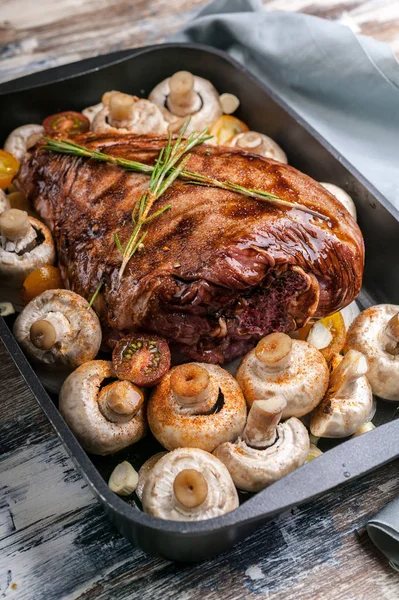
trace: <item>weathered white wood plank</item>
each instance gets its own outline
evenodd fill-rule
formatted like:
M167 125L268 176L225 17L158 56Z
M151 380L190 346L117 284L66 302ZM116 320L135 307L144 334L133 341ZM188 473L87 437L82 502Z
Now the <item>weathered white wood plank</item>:
M207 0L110 0L64 0L57 2L50 0L40 0L40 4L31 0L0 0L0 42L1 46L0 81L14 78L31 72L74 61L99 54L159 42L182 27L199 9L207 4ZM298 11L340 21L348 25L354 30L390 43L394 51L399 55L399 3L395 0L279 0L264 0L265 9L270 10Z

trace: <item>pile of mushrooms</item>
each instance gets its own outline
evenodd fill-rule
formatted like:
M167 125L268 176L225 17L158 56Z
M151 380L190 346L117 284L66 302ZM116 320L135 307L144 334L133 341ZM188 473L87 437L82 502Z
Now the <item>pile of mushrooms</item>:
M181 521L197 521L217 517L233 510L239 506L238 495L231 477L224 464L213 455L198 448L180 448L166 454L159 459L148 474L142 494L142 503L144 511L153 516L165 519Z
M329 370L323 355L312 345L304 341L293 339L283 333L273 333L260 340L255 349L245 356L237 372L237 380L249 405L252 405L255 400L264 399L275 396L284 396L287 402L282 415L283 419L293 416L300 417L304 416L317 406L324 396L328 386L329 376Z
M222 442L235 440L243 429L246 421L246 403L237 381L227 371L216 365L200 363L190 363L175 367L166 374L151 395L148 407L148 420L151 431L158 441L169 450L181 447L196 447L211 452Z
M179 71L156 86L149 95L149 100L155 104L161 111L166 121L170 124L169 130L175 132L180 130L190 116L190 122L186 131L200 131L212 125L223 113L222 107L217 90L209 81L185 71ZM238 106L238 104L234 107L229 99L227 105L230 112Z
M264 134L254 131L248 131L235 135L228 143L228 145L239 148L246 151L287 164L288 160L286 154L276 142Z
M309 436L306 428L299 419L292 417L283 423L279 422L287 406L286 400L281 396L274 396L264 400L255 400L251 407L243 434L235 443L223 443L215 449L214 453L226 466L235 484L239 489L252 492L257 492L299 467L306 461L309 451Z
M14 335L24 351L33 362L39 366L39 374L43 375L44 382L47 388L55 392L59 391L60 384L70 372L78 366L93 359L97 355L101 342L102 334L99 319L86 300L72 291L60 289L46 291L33 299L22 311L16 320L14 326Z
M313 436L327 438L347 437L353 434L370 418L373 408L373 398L371 388L367 378L368 366L365 356L356 350L350 350L332 372L330 377L329 388L323 400L313 411L310 418L310 430Z
M0 215L0 275L3 286L7 288L7 299L19 305L19 291L27 275L41 266L55 264L55 249L50 230L41 222L20 209L5 209Z
M346 343L346 348L356 350L364 354L367 359L369 367L367 376L374 394L386 400L399 401L399 306L391 304L381 304L366 309L355 319L348 331Z
M94 132L125 133L146 134L150 133L159 134L164 134L167 130L167 126L165 122L161 111L155 104L145 99L115 91L108 94L103 100L103 106L95 114L92 121L91 128Z
M124 381L115 381L102 387L104 381L115 377L111 361L93 360L83 364L70 374L61 388L59 399L59 409L62 415L84 448L93 454L106 455L116 452L136 442L145 435L146 427L144 396L139 388L130 382Z

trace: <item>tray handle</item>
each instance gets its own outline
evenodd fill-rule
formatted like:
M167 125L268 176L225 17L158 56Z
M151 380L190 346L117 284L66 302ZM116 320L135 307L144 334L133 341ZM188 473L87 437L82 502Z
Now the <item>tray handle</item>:
M259 519L266 515L269 517L323 494L339 485L364 475L376 468L399 457L399 420L395 420L337 446L318 458L311 461L275 483L245 503L246 511L250 520ZM368 435L368 444L364 444L363 435Z

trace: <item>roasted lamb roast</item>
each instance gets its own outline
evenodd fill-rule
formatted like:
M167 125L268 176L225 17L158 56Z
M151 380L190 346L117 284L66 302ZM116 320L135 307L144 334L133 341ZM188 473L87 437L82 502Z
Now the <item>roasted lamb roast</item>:
M148 183L148 176L127 171L115 165L46 151L39 143L29 154L21 168L18 183L52 231L56 244L63 280L67 287L90 299L100 280L105 281L94 305L102 321L105 347L110 348L123 336L134 331L151 331L166 337L174 348L191 358L220 364L242 355L260 338L273 331L291 332L305 324L310 317L322 317L341 309L355 299L361 287L364 258L364 246L359 228L343 207L319 184L292 167L236 149L203 145L193 150L186 168L220 179L271 192L283 199L309 207L328 217L324 220L297 209L280 207L220 189L191 185L179 179L157 202L154 211L170 203L173 207L150 224L144 248L133 256L120 282L118 276L122 257L113 239L116 232L124 245L132 232L131 211ZM167 140L161 137L89 133L76 137L77 143L113 155L152 164Z

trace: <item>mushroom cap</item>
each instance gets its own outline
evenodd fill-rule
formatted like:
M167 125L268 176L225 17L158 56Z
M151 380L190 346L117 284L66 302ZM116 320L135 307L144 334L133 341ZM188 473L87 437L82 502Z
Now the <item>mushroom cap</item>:
M21 161L29 148L35 144L38 139L43 136L44 132L42 125L34 124L26 124L14 129L7 138L4 144L4 150L14 155L17 160Z
M366 309L354 320L347 333L346 348L358 350L366 356L369 367L367 376L374 394L386 400L399 401L399 355L390 354L385 348L384 330L390 319L399 312L399 305L387 304L380 304Z
M142 499L144 512L159 518L180 521L196 521L208 519L220 516L237 508L239 504L237 493L230 475L224 464L211 454L197 448L180 448L168 453L157 462L150 472L144 487ZM178 502L174 492L174 482L177 475L182 471L188 469L198 470L205 478L209 492L204 502L195 508L187 508Z
M0 276L4 284L13 287L20 287L28 274L41 266L54 264L55 260L55 249L50 230L40 221L34 217L28 216L31 228L27 236L16 242L6 241L5 247L0 243ZM24 247L29 248L29 245L39 237L39 243L30 250L23 251Z
M112 422L105 418L99 408L98 401L99 390L104 379L115 377L111 361L95 360L86 362L76 369L66 380L61 389L59 399L59 409L63 417L86 451L100 455L107 455L118 451L136 442L143 437L146 431L145 409L142 405L130 421L122 423Z
M134 101L133 117L131 121L126 120L122 122L120 127L116 127L108 123L107 118L110 112L110 105L104 105L102 109L94 116L91 127L92 131L100 132L119 133L125 133L146 134L150 133L157 134L163 134L167 132L167 126L162 113L154 103L142 98L133 97Z
M196 112L186 116L190 118L190 122L185 132L189 133L193 131L201 131L205 128L211 126L213 122L223 114L219 98L219 94L210 81L194 75L194 91L198 93L202 101L201 109ZM148 99L160 108L165 120L169 123L173 123L179 121L184 125L185 119L180 116L173 114L166 106L167 98L170 92L169 84L170 78L167 78L158 84L150 93Z
M93 120L96 115L103 109L104 105L101 101L100 103L87 107L81 111L84 116L89 119L89 120L91 124Z
M319 183L338 200L344 207L349 213L356 222L357 218L357 214L356 207L352 198L343 189L339 187L334 184L323 182Z
M263 369L256 356L256 349L254 349L245 356L237 372L236 378L249 405L259 398L265 399L272 396L279 395L284 396L287 402L287 406L282 415L283 419L293 416L300 417L311 411L322 399L328 387L329 373L327 364L321 352L307 342L293 339L288 365L280 371L270 372Z
M228 143L228 145L238 147L245 151L278 161L285 164L288 164L287 156L280 146L271 138L261 133L254 131L248 131L235 135ZM243 144L241 147L241 140ZM245 147L244 144L244 139L245 141Z
M310 417L310 430L312 434L317 437L330 438L337 438L350 436L368 420L373 410L373 399L371 387L366 376L364 375L359 377L349 384L337 389L329 389L326 395L322 401L313 411ZM367 371L367 362L363 355L361 358L365 364L363 371ZM339 363L342 365L345 358Z
M89 307L89 303L81 296L69 290L59 289L45 291L28 303L16 320L14 326L14 335L26 354L35 361L45 365L74 368L85 362L93 359L98 353L102 337L101 325L95 312ZM30 332L32 324L49 316L55 319L59 318L70 329L48 350L42 350L36 347L31 341Z
M148 419L150 428L153 434L162 445L169 450L181 447L195 447L211 452L222 442L235 440L243 430L246 421L247 411L244 397L239 386L233 377L226 371L217 365L201 363L195 363L207 371L209 375L210 394L214 401L214 407L222 394L223 402L221 408L212 414L193 414L177 402L170 385L170 379L174 369L169 371L153 391L148 406Z
M136 489L136 494L140 501L142 501L143 492L145 484L148 478L149 474L155 465L161 458L168 453L164 450L163 452L159 452L149 458L140 468L138 473L139 477L138 483Z
M241 439L234 443L223 443L215 449L214 455L225 464L237 488L247 491L258 492L302 465L306 461L310 445L309 436L306 428L299 419L292 417L285 422L277 425L277 439L274 444L264 449L256 449L249 446Z

